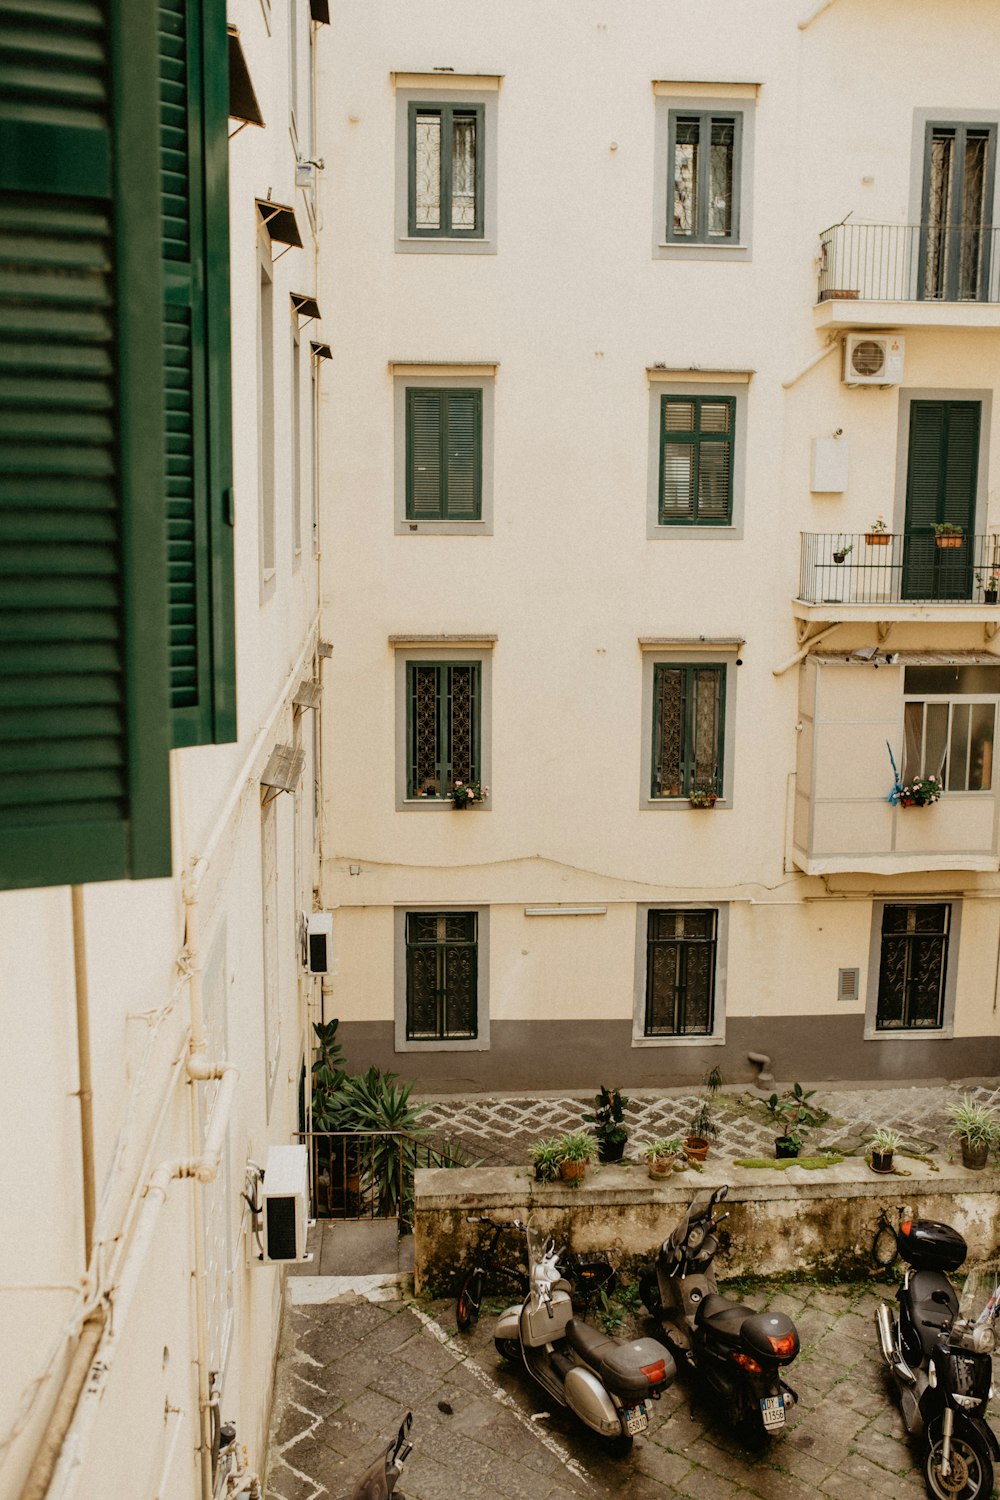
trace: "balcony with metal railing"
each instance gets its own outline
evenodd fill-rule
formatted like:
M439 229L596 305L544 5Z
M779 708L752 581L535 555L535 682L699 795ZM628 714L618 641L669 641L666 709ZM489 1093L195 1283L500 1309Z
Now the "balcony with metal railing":
M833 329L891 325L902 327L1000 327L1000 226L940 223L919 225L842 223L822 231L818 300L815 312L817 326Z
M795 613L800 619L877 621L934 620L944 623L985 622L991 636L1000 624L1000 533L936 535L933 527L914 532L810 533L801 534L800 574Z

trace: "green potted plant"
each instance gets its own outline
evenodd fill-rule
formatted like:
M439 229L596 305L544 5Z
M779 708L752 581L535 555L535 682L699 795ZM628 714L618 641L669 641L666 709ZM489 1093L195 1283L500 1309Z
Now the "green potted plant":
M555 1143L559 1174L564 1181L578 1184L585 1175L587 1163L593 1159L595 1148L593 1138L586 1132L571 1132L558 1139Z
M893 1153L901 1147L901 1136L890 1128L884 1127L876 1130L868 1141L867 1159L870 1167L874 1172L884 1174L893 1172Z
M602 1163L611 1163L621 1160L629 1133L623 1122L624 1111L631 1106L632 1101L622 1095L618 1088L610 1089L602 1085L594 1100L593 1112L584 1114L583 1119L594 1126L592 1133L597 1142L598 1158Z
M465 783L457 779L453 784L452 795L453 806L457 810L462 810L471 805L484 801L489 795L489 787L484 787L477 781Z
M934 525L936 544L939 548L958 548L962 546L964 539L964 532L962 526L949 522L942 522Z
M815 1090L805 1091L797 1082L781 1096L774 1092L766 1102L766 1107L782 1133L775 1138L775 1158L780 1159L798 1156L808 1132L820 1123L820 1119L809 1106L808 1101L813 1098Z
M887 546L891 541L891 535L888 530L884 516L880 513L876 519L869 527L865 535L865 541L868 546Z
M694 786L689 793L689 802L692 808L707 809L713 808L717 800L718 795L713 785Z
M1000 1118L992 1106L982 1105L967 1093L962 1099L950 1106L951 1133L958 1139L961 1150L963 1166L973 1170L982 1170L985 1166L991 1148L995 1147L1000 1139Z
M993 570L986 573L976 573L977 583L983 590L984 601L988 606L997 604L1000 593L1000 572Z
M671 1175L676 1159L683 1154L683 1146L680 1136L655 1139L643 1147L643 1155L646 1161L649 1178L656 1180L661 1180Z
M711 1140L718 1136L718 1128L714 1108L714 1100L723 1083L721 1068L717 1066L706 1071L704 1078L704 1093L698 1100L683 1145L685 1155L693 1161L704 1161L707 1156Z
M904 807L931 805L940 799L942 792L942 783L937 776L932 775L928 777L916 777L901 787L899 799L900 805Z
M853 550L853 544L847 544L845 546L835 549L832 554L834 564L839 566L843 564L848 556Z
M539 1182L551 1182L559 1176L559 1141L555 1139L546 1139L538 1142L529 1149L534 1169L535 1180Z

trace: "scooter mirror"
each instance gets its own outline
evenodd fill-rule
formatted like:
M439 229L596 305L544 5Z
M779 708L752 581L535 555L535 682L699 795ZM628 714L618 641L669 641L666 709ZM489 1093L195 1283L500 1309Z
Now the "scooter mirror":
M715 1202L719 1202L727 1198L729 1189L727 1184L722 1184L716 1191L713 1196Z

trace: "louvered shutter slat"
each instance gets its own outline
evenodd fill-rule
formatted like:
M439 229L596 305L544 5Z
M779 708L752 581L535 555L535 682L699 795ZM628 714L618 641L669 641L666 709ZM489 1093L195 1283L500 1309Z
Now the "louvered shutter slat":
M443 414L441 392L434 390L411 389L407 392L408 404L408 496L407 515L414 519L438 519L443 513L441 449Z
M154 36L145 15L76 0L8 5L0 18L0 454L5 474L0 513L0 887L30 886L170 873L163 606L161 601L162 523L155 500L162 481L159 380L147 357L159 327L154 274L152 301L143 306L137 271L155 259L152 132L139 118L144 91L149 107L155 87ZM127 58L129 86L112 77L112 57ZM136 564L141 553L150 599L138 599ZM122 140L129 141L129 161L121 161Z
M446 475L445 512L450 519L478 519L480 514L481 460L481 412L482 394L480 390L456 391L443 392L446 399L445 451Z

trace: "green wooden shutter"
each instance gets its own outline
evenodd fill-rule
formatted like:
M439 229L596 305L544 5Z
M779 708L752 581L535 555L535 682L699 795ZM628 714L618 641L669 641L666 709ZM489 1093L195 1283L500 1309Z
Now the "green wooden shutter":
M482 458L482 391L478 389L439 389L412 387L406 390L406 518L414 520L477 520L481 518Z
M236 737L233 575L229 309L227 98L228 60L225 8L221 0L161 0L158 7L160 79L160 183L164 296L163 360L166 395L167 514L169 574L170 681L174 745L227 741Z
M661 400L659 504L659 525L728 525L731 521L734 457L735 397L664 396Z
M170 874L162 425L161 315L156 187L156 40L153 14L124 0L64 0L44 7L35 0L5 0L0 15L0 433L4 479L0 509L0 887L24 887Z
M904 546L903 595L910 598L971 598L976 496L978 478L981 407L979 402L913 401L910 410ZM947 521L962 528L965 540L961 549L937 549L933 526Z

